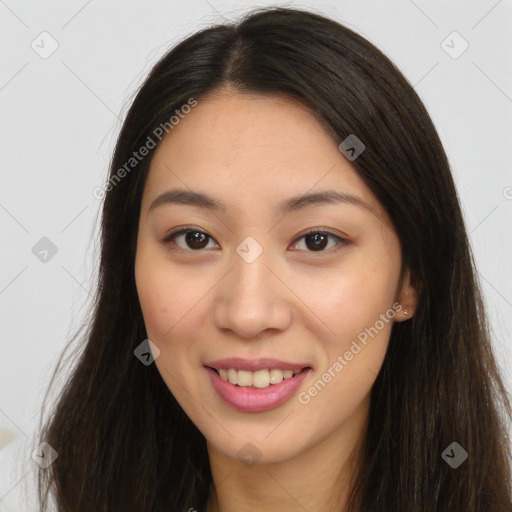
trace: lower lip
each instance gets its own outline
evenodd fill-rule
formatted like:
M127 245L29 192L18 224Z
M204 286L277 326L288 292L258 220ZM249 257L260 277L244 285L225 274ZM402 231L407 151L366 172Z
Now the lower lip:
M286 379L278 384L271 384L266 388L260 389L252 387L242 387L234 385L222 379L215 371L210 368L206 367L211 379L213 387L222 399L229 405L238 411L247 412L257 412L269 410L277 407L282 404L292 396L298 389L311 370L310 368L303 370L291 378Z

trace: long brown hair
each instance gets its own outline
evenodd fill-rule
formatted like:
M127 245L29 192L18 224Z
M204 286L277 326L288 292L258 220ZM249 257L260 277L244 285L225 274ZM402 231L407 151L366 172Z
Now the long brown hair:
M288 95L309 107L331 132L337 145L352 133L365 143L366 149L353 163L355 170L387 210L401 243L404 264L421 292L414 318L394 324L385 360L372 389L370 413L361 466L351 493L349 509L361 512L391 511L398 512L511 512L511 454L505 431L512 415L510 401L493 356L484 307L461 210L445 152L428 113L411 85L385 55L357 33L318 14L290 8L268 8L254 11L237 22L215 26L199 31L172 48L153 68L130 107L120 133L110 169L110 181L161 124L165 122L192 97L196 99L227 85L241 92ZM185 511L204 507L212 481L205 439L174 399L154 364L145 367L134 355L134 349L147 337L135 285L134 264L141 197L153 150L105 191L101 228L101 255L98 286L90 322L74 337L84 342L69 360L73 370L39 435L59 453L53 465L39 473L41 510L47 510L48 497L53 496L60 512L138 511ZM467 460L454 469L443 454L455 442L469 454Z

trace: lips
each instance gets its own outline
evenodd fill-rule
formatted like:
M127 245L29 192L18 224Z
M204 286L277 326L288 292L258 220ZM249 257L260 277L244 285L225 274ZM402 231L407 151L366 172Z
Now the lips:
M242 412L259 412L275 408L287 401L299 388L304 380L312 372L312 366L308 363L302 363L288 362L271 358L262 358L255 360L248 360L240 358L231 358L208 362L204 365L209 375L213 388L224 402L235 409ZM277 377L274 382L269 381L269 373ZM230 380L226 379L229 372ZM242 377L242 381L238 382L239 377Z

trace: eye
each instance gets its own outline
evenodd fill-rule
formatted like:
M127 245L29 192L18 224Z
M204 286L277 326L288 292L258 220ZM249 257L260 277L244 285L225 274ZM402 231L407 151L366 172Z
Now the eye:
M332 247L337 245L342 246L348 245L349 241L338 236L331 232L314 229L301 236L301 237L296 240L300 240L304 239L307 252L328 252L324 249L329 245L329 238L337 240L337 244L333 242L333 245L326 250L330 250ZM297 244L298 242L293 243Z
M214 240L209 235L200 230L192 228L183 228L179 230L171 233L164 238L163 243L172 243L178 245L181 249L197 251L207 248L208 240ZM179 238L184 237L185 246L175 243Z

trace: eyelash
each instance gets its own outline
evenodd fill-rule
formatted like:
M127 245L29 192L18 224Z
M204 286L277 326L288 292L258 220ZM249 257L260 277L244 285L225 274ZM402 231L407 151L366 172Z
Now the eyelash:
M293 242L294 246L301 239L314 234L321 234L330 236L338 240L338 248L333 250L341 249L340 248L349 244L349 240L343 238L329 231L321 230L317 228L314 228L303 234ZM180 235L190 233L200 233L206 235L211 240L215 240L210 235L199 229L191 227L186 227L170 233L161 241L167 245L172 243L175 238ZM329 249L316 251L305 250L308 252L313 254L318 253L323 253L332 252L333 248ZM189 252L201 252L205 249L184 249L178 246L178 250Z

